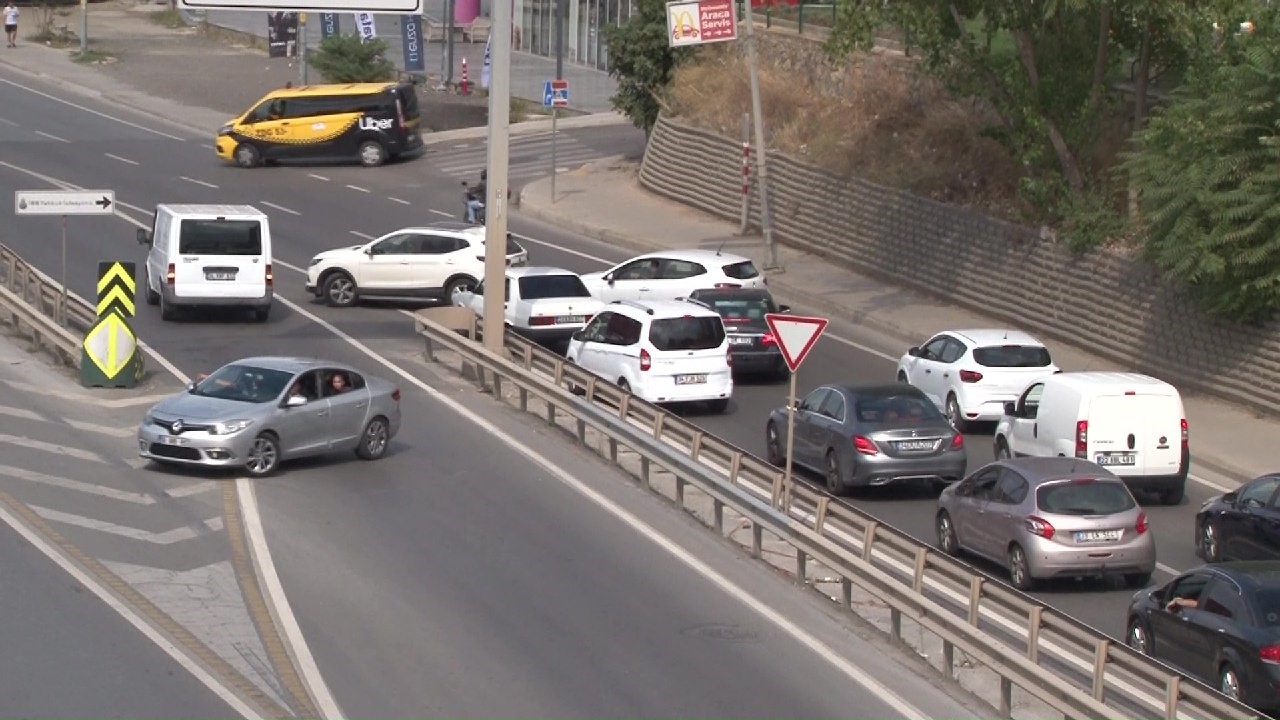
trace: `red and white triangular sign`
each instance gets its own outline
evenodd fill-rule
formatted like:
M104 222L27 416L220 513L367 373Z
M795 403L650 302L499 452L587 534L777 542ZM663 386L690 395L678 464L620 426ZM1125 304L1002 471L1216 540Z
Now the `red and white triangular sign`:
M828 323L826 318L798 316L778 313L765 314L765 319L781 351L784 360L792 372L796 371L823 332Z

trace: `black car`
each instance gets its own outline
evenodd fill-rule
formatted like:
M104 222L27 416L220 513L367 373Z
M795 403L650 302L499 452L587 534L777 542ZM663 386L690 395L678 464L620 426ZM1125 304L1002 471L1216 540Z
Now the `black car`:
M1181 575L1162 587L1137 592L1128 609L1126 644L1216 688L1224 694L1261 710L1280 708L1280 561L1251 561L1204 565Z
M729 340L735 374L762 374L780 378L786 378L788 371L779 346L770 331L765 319L765 314L790 312L789 306L777 304L767 289L717 288L695 290L688 298L714 310L721 315Z
M1237 490L1209 499L1199 510L1195 519L1195 541L1197 554L1207 562L1218 562L1226 560L1280 560L1280 472L1259 477L1243 485Z

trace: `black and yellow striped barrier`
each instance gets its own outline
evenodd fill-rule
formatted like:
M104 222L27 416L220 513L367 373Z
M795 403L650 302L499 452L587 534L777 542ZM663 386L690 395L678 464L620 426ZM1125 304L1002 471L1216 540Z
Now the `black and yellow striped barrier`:
M141 378L144 366L136 337L128 321L136 314L136 284L135 263L115 262L99 262L97 290L97 321L86 334L83 344L82 365L82 384L87 387L134 387Z

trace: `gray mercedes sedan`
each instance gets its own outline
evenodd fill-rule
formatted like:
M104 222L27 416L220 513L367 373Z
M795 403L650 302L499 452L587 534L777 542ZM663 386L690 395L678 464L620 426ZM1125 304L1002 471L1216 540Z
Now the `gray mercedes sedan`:
M968 464L963 437L920 390L905 384L877 386L823 385L796 403L792 463L824 474L827 491L839 495L854 486L880 485L908 481L944 486L963 479ZM783 406L772 411L766 425L766 449L769 462L779 466L785 462L788 407Z
M186 391L159 402L147 412L136 432L140 455L157 463L243 469L250 476L264 476L276 471L283 460L340 451L351 451L364 460L380 459L401 425L400 392L394 384L339 363L310 358L256 357L235 361L188 385Z

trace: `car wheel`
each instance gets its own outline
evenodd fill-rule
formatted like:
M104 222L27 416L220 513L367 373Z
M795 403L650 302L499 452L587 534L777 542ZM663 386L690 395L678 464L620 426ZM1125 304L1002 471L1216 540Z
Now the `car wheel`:
M478 284L476 280L467 276L462 276L453 279L447 284L444 290L445 296L448 300L449 304L456 305L456 296L460 293L474 291Z
M161 299L160 293L156 292L152 287L148 269L145 273L144 278L146 282L145 289L145 299L147 304L154 306L159 304Z
M328 304L335 307L349 307L356 303L358 296L357 287L353 278L344 272L335 272L326 278L323 287L323 294Z
M242 168L254 168L261 164L262 159L260 150L256 146L249 143L241 143L235 149L233 154L236 164Z
M384 164L388 156L386 149L380 142L372 140L366 140L360 144L358 152L361 164L366 167L376 167Z
M785 464L785 459L781 443L782 443L777 427L775 423L769 422L766 428L766 449L767 461L772 465L779 468Z
M1015 544L1010 547L1008 561L1008 566L1011 583L1015 588L1024 591L1028 591L1034 586L1034 579L1032 578L1027 558L1021 545Z
M245 465L245 470L250 476L257 477L267 476L276 470L279 464L280 456L278 439L272 433L262 433L255 438L248 452L248 459Z
M779 381L789 380L790 370L783 358L779 357L775 362L775 366L772 372L775 379Z
M585 387L577 385L574 381L567 379L565 381L567 390L575 395L584 395L586 391ZM577 367L577 364L573 358L566 358L566 366Z
M994 456L996 460L1007 460L1011 458L1011 453L1006 440L1002 437L997 439L995 446Z
M1152 576L1151 572L1143 573L1132 573L1124 575L1124 580L1127 586L1132 589L1140 589L1145 587L1150 583Z
M710 412L715 413L724 413L727 409L729 401L730 400L722 398L709 401L706 404Z
M964 418L959 407L957 399L954 394L949 394L945 404L945 414L947 418L959 432L963 433L969 431L969 424Z
M903 384L909 384L908 376L905 372L899 371L897 375L897 382Z
M624 378L618 378L617 385L621 391L628 394L632 393L632 389L628 381Z
M842 495L848 490L844 480L844 474L838 454L833 450L828 450L826 457L826 463L825 482L827 491L833 495Z
M381 458L385 453L389 444L389 428L386 419L380 416L370 420L363 430L360 442L355 451L358 457L365 460L375 460Z
M1145 655L1151 655L1151 647L1150 638L1145 626L1139 619L1135 618L1130 621L1126 635L1126 644L1132 649Z
M959 554L958 538L957 538L952 520L946 511L942 511L937 514L936 521L936 529L938 546L946 555L955 556Z
M160 308L160 312L162 321L173 321L177 319L178 315L178 309L165 299L163 295L162 295L159 302Z
M1242 689L1239 675L1233 666L1229 663L1224 663L1219 672L1219 690L1221 694L1231 699L1243 702Z
M268 321L270 314L270 306L266 306L259 308L255 308L252 310L254 321L260 323L264 323Z
M1181 486L1171 490L1161 492L1160 497L1163 504L1170 506L1175 506L1181 504L1183 500L1185 492L1185 488Z
M1201 531L1201 535L1200 539L1203 556L1207 562L1220 562L1223 558L1223 553L1216 526L1212 521L1206 520L1205 524Z

